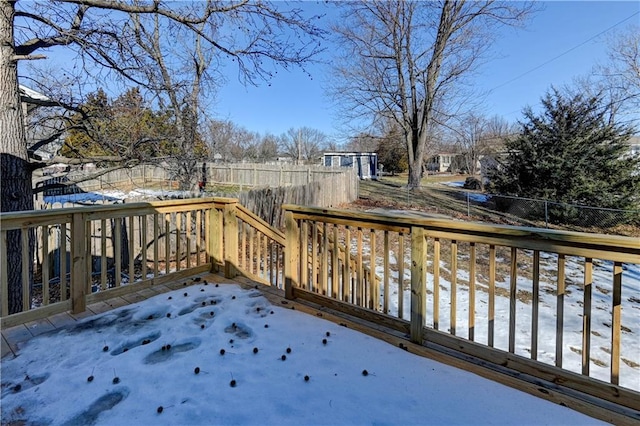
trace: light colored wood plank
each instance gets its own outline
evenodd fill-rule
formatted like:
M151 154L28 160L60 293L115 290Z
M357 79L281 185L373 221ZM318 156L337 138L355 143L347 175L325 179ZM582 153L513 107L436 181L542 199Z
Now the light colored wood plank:
M489 245L489 290L488 323L488 347L494 347L495 323L495 290L496 268L496 247L493 245Z
M370 247L370 251L369 268L371 272L370 286L368 292L369 295L368 300L368 308L378 310L379 302L379 283L376 274L377 245L376 242L376 231L371 229L369 236Z
M103 301L99 302L97 302L87 305L87 309L95 314L100 314L109 311L113 309L110 305Z
M400 233L398 236L398 318L403 319L404 315L404 279L405 259L404 234Z
M48 305L50 302L50 289L49 262L49 229L48 225L44 225L41 230L42 234L42 277L43 305Z
M342 300L346 302L351 302L351 294L350 290L351 284L351 270L350 259L349 255L351 252L351 234L350 229L347 225L345 228L344 235L345 240L344 249L345 255L343 263L342 282Z
M135 282L135 227L135 216L129 216L129 223L128 238L129 260L128 258L129 272L128 283L131 284Z
M582 374L588 377L590 370L590 359L591 337L592 296L593 270L593 262L591 258L586 258L584 266L584 275L583 316L582 339Z
M29 256L30 256L29 243L29 234L30 230L24 227L21 231L21 268L22 302L22 311L28 311L31 307L31 297L29 285L30 281L29 266L30 261Z
M285 250L284 272L285 276L285 297L288 299L293 299L294 295L294 288L299 287L300 245L300 229L297 221L293 218L293 214L290 212L285 212L286 239Z
M623 262L640 263L640 239L634 238L545 229L521 227L452 220L448 219L425 218L403 215L367 213L354 211L297 206L285 204L282 209L294 212L294 217L301 219L327 221L347 226L362 227L408 233L409 226L421 226L429 231L429 236L453 240L506 246L524 249L535 249L563 254L612 260Z
M155 213L152 217L153 218L152 222L153 230L153 276L156 277L159 275L159 214Z
M365 306L364 291L364 278L363 255L363 233L362 228L358 227L356 231L356 284L355 301L356 305L361 306Z
M389 237L389 231L384 230L383 267L383 289L383 313L388 314L389 312L389 295L390 273L389 256L390 252Z
M4 337L3 335L0 340L1 344L1 353L0 357L3 358L10 355L15 355L11 349L8 343Z
M440 299L439 295L440 287L440 241L437 237L434 240L433 269L433 326L435 330L439 330Z
M426 236L423 228L412 228L411 233L411 319L410 338L412 342L422 344L424 338L423 333L425 322L426 298Z
M175 266L176 271L180 271L181 269L182 254L181 250L182 228L182 220L183 212L177 212L175 217L176 241L176 253L175 257L176 263L176 268ZM146 278L143 274L143 279ZM236 255L237 257L237 252Z
M202 210L196 210L196 237L195 235L196 243L196 251L197 255L196 260L196 266L200 266L202 262L202 228L203 224L202 219Z
M476 256L477 256L475 243L470 243L469 260L469 290L468 335L469 340L474 341L475 339L475 320L476 298Z
M75 324L77 321L67 312L64 312L47 317L48 321L57 329L64 328L71 325Z
M148 279L148 215L143 215L140 219L140 227L141 241L140 248L142 272L142 279Z
M224 205L222 231L224 235L224 263L225 277L232 278L238 274L238 235L239 237L236 203L231 204Z
M171 227L172 217L170 213L164 214L165 224L165 241L164 239L165 245L165 274L170 274L171 254Z
M121 287L122 263L122 219L118 218L114 219L115 224L114 249L115 273L114 281L115 287Z
M26 323L25 322L25 326L34 337L48 332L54 331L57 328L49 322L47 318L42 319L33 321Z
M13 327L17 325L21 325L28 322L46 318L51 315L57 314L71 309L71 304L70 300L54 303L32 310L26 311L8 316L2 317L0 320L0 328L4 329L5 328Z
M85 297L86 293L86 287L90 281L87 266L87 257L91 256L90 251L87 256L87 224L85 220L86 216L82 213L77 213L73 215L72 223L71 246L72 273L71 278L71 290L72 312L78 314L84 311L86 306Z
M453 335L456 335L456 325L457 319L456 315L457 311L457 266L458 250L458 246L457 241L453 240L450 247L451 251L451 263L450 270L451 268L450 291L450 328L449 332Z
M539 325L539 306L540 302L539 298L540 294L540 252L536 249L533 254L533 263L532 286L532 301L531 348L531 359L536 360L538 355Z
M313 292L319 292L318 285L318 244L319 246L318 237L318 227L317 222L313 221L311 225L311 288Z
M67 232L68 232L66 223L62 223L60 226L60 248L59 252L60 270L60 298L62 302L67 300L68 287L67 272Z
M192 240L192 212L187 210L186 215L186 222L185 226L186 238L186 246L185 250L186 256L186 267L189 268L191 267Z
M300 278L300 285L302 288L311 289L311 285L309 279L309 249L308 244L309 236L308 222L303 220L300 224L301 235L300 240L300 263L301 267Z
M510 278L509 285L510 289L509 294L509 324L508 351L515 354L516 315L517 293L517 249L512 247L511 249L510 262Z
M611 328L612 332L611 341L611 383L615 385L619 385L620 371L620 360L621 338L621 312L622 308L621 303L622 277L623 268L621 262L614 262L613 269L613 285L612 308L612 319Z
M22 324L6 328L3 325L2 334L3 338L6 339L6 342L13 353L17 354L19 350L19 345L31 339L33 336L29 331L24 324Z
M564 306L565 284L565 266L566 260L564 255L560 254L558 255L557 270L557 289L556 304L557 302L556 311L556 346L555 365L560 368L562 368L563 360L563 341L564 319Z
M332 225L333 235L332 262L332 287L331 296L335 299L339 299L339 291L340 287L339 283L340 277L340 268L339 252L340 254L339 245L339 230L337 225Z
M107 289L107 244L106 231L107 233L106 219L100 219L100 287L103 291Z

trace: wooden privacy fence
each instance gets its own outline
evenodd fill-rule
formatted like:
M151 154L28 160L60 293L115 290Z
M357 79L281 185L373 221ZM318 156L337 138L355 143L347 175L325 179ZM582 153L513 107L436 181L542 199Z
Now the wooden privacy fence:
M69 310L82 313L86 305L157 284L178 280L203 272L224 267L226 277L245 272L253 279L269 285L283 286L282 265L284 236L232 199L219 198L196 199L113 205L0 214L0 311L3 327L24 323ZM19 300L11 299L16 293Z
M353 202L358 199L358 192L359 178L350 170L348 173L334 173L326 175L319 181L314 181L303 185L272 188L258 188L239 194L240 203L273 226L279 229L284 229L284 218L282 204L294 204L319 207L336 207Z
M369 320L406 334L413 342L446 348L637 410L640 406L640 302L636 295L640 281L640 240L632 238L484 224L396 215L382 215L284 205L286 221L285 268L285 293L287 298L299 298ZM352 256L339 256L341 249Z
M329 177L345 179L350 182L352 176L358 179L352 168L338 169L315 165L306 166L285 164L277 165L243 163L229 164L204 163L204 167L207 183L213 183L239 186L244 187L268 187L299 186L322 181ZM166 182L171 189L171 184L176 178L167 167L156 165L140 165L133 167L109 171L94 179L83 180L88 173L94 173L100 169L93 169L86 171L75 171L61 177L48 177L49 183L58 181L62 183L70 181L79 181L78 188L85 191L91 191L107 189L119 189L151 183ZM202 177L203 163L199 163L194 175L199 181ZM39 180L44 181L48 178L44 176Z
M274 187L307 185L312 182L321 181L330 176L341 175L356 175L352 168L338 169L315 165L303 165L281 164L271 165L267 164L247 163L218 164L213 163L206 163L206 175L209 182L255 187Z

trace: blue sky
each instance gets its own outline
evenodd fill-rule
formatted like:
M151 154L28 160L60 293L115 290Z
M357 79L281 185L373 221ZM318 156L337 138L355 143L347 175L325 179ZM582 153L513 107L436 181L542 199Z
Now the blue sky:
M488 115L500 115L511 121L516 121L527 104L536 107L540 98L551 85L560 86L571 82L574 77L587 75L595 64L606 59L606 34L590 40L596 35L626 19L632 17L614 28L619 31L634 23L640 23L640 1L613 2L569 1L543 3L543 9L534 15L523 29L504 28L492 48L492 59L478 70L475 83L479 89L491 92L484 101L483 112ZM270 85L244 87L238 83L234 68L228 67L228 82L219 92L211 113L222 119L228 119L252 131L280 134L291 128L305 126L318 129L336 138L340 137L336 113L324 92L322 82L327 72L327 65L309 66L312 78L300 71L280 71ZM320 7L317 2L306 2L301 7L316 10ZM532 70L560 55L560 57L537 69ZM510 82L525 73L527 74Z

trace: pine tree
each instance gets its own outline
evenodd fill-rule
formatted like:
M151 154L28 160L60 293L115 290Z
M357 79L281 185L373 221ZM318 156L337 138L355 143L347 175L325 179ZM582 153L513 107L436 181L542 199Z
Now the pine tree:
M636 209L640 203L640 158L629 156L628 140L635 133L632 126L615 122L609 113L605 103L600 95L589 97L579 94L571 96L564 95L553 88L542 100L543 111L537 115L531 108L524 109L525 120L519 123L521 130L517 137L505 142L507 154L489 174L490 183L489 192L496 194L549 200L565 203L617 209ZM564 222L577 222L585 218L576 211L566 208L554 210L555 219Z

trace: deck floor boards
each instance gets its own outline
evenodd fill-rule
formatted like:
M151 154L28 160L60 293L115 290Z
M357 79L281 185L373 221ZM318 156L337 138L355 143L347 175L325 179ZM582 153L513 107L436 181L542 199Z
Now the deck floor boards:
M25 325L29 331L34 337L51 331L53 331L57 328L47 319L43 319L41 320L33 321L25 324Z
M76 314L65 312L53 315L45 319L30 322L2 330L2 357L18 354L20 345L32 338L45 333L68 327L82 320L98 314L104 313L117 308L140 302L157 295L183 288L185 282L189 285L199 283L198 281L181 279L177 281L146 288L131 293L86 305L86 311ZM211 282L224 282L228 283L233 281L214 274L202 274L200 282L207 280Z
M78 321L109 310L142 301L162 293L184 288L184 281L188 285L201 283L205 280L213 284L234 284L246 289L257 288L273 305L288 309L293 309L328 320L346 327L385 341L393 345L402 347L410 352L459 368L525 392L562 404L596 418L619 424L631 424L633 418L611 408L611 404L589 399L575 397L570 394L549 388L544 395L540 395L540 381L529 382L500 370L492 369L462 358L409 342L407 337L398 332L353 316L301 300L285 300L283 290L259 284L247 278L239 277L228 279L219 274L201 274L201 281L190 279L177 281L155 286L89 305L84 313L76 314L66 312L57 314L42 320L16 326L2 330L2 357L18 354L21 346L31 338L46 332L71 326Z

